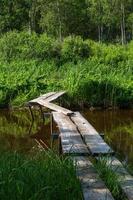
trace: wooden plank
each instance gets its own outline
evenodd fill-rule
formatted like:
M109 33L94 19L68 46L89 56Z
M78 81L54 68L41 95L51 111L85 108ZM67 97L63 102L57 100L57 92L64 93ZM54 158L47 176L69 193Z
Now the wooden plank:
M36 102L40 99L44 100L49 97L54 96L52 95L56 94L56 92L51 92L47 93L43 95L41 95L41 96L30 101L28 102L31 104L33 104L38 103Z
M37 100L37 103L42 106L46 107L54 111L56 111L60 113L62 113L66 115L72 115L73 113L73 112L67 109L52 103L40 100Z
M109 167L110 165L110 168L115 172L113 173L117 174L120 184L122 190L126 196L129 200L133 200L133 176L130 175L124 167L123 165L116 157L112 156L111 157L107 157L107 162L106 162ZM97 157L98 160L102 159L101 157ZM105 162L105 158L103 158L104 160Z
M55 100L67 92L63 91L60 91L62 92L57 92L57 93L45 99L45 101L46 101L50 102Z
M83 138L90 151L92 155L102 154L106 154L113 153L113 150L109 147L110 146L106 144L102 138L89 122L78 112L75 112L74 115L71 116L72 121L75 123Z
M62 149L63 154L78 154L82 155L83 154L87 154L89 153L87 148L83 142L81 137L78 131L77 131L76 127L72 122L69 117L61 113L55 112L53 112L53 117L59 128L60 132L61 141Z
M76 166L77 175L81 183L81 185L83 193L84 200L114 200L114 199L102 180L99 177L92 164L87 157L79 156L81 157L77 156L76 157L72 157L72 159L74 162Z
M53 92L47 93L43 95L41 95L41 96L30 101L29 100L30 105L32 102L33 104L39 102L37 101L41 100L45 101L50 102L57 99L58 97L62 96L65 92L66 91L62 91L60 92Z

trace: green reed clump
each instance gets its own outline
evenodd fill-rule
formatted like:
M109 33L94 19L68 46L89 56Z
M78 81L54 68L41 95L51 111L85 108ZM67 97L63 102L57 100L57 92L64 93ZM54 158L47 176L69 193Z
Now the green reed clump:
M107 164L108 160L107 158L101 157L102 158L98 158L100 159L94 163L94 165L100 176L107 186L108 188L111 192L115 199L120 200L127 200L125 196L122 191L121 187L120 186L119 178L112 170L111 163L109 164Z
M39 153L33 156L29 155L30 156L21 155L17 153L0 153L0 199L7 200L11 199L14 200L25 200L29 199L34 200L43 200L41 199L49 200L53 199L58 200L66 199L73 200L82 199L82 195L79 182L76 178L75 168L74 168L72 163L69 158L63 159L60 158L52 152L45 152Z

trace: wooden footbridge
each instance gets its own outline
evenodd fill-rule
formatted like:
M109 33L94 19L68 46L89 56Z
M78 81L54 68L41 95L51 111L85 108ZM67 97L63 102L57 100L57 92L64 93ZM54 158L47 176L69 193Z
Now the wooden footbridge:
M51 112L53 120L54 120L58 127L60 132L60 137L62 152L65 155L70 155L73 161L76 166L77 171L77 175L81 183L82 188L83 192L83 196L85 200L112 200L114 199L111 193L108 189L104 183L99 177L90 159L91 157L95 160L100 160L101 155L108 156L107 164L111 166L112 170L116 173L120 181L120 185L122 190L125 195L129 200L133 200L133 178L125 169L120 161L114 156L114 152L111 148L103 139L91 124L78 112L77 113L50 102L53 101L64 94L66 92L50 92L35 99L28 102L28 105L32 113L31 107L36 105L40 107L42 113L43 115L42 107L48 108L53 111Z

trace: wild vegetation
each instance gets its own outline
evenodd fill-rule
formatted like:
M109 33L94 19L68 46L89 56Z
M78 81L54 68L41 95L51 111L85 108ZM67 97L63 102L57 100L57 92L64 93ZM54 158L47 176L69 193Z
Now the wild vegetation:
M75 169L70 159L69 158L61 159L51 151L49 152L40 152L36 154L27 156L17 153L10 152L4 153L0 152L0 181L1 185L0 190L0 198L3 199L24 200L30 199L34 200L38 199L39 200L44 199L49 200L53 199L58 200L64 199L69 200L73 199L74 200L82 200L82 193L80 188L80 184L76 177Z
M71 103L81 105L87 104L91 106L114 106L131 107L133 100L133 42L131 42L125 46L109 44L102 44L89 40L84 40L79 36L70 36L66 38L61 42L45 34L40 35L34 34L30 35L26 32L19 33L14 31L3 35L0 39L0 58L1 56L0 65L0 106L5 107L13 105L20 105L29 100L41 94L50 91L65 90L69 93L65 99L64 97L64 102L71 104Z
M110 1L106 0L101 1L93 0L71 0L34 0L12 1L2 0L0 7L0 107L5 107L13 105L21 105L26 101L50 90L68 90L68 96L63 99L66 104L77 104L81 105L85 104L91 106L114 106L131 107L133 100L133 79L132 81L133 70L133 4L132 0L114 0Z

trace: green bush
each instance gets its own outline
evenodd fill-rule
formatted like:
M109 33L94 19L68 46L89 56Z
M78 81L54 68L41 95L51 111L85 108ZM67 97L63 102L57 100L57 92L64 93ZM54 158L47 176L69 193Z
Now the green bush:
M118 66L119 62L126 61L127 58L125 48L121 46L117 45L109 45L103 48L103 56L104 62L105 64L109 64L115 67Z
M62 57L63 61L77 61L79 59L88 58L90 55L90 49L89 45L85 42L83 40L80 36L70 36L66 38L65 38L62 45L62 51L61 49Z
M29 59L34 57L35 55L35 45L37 42L37 35L33 33L32 35L29 35L28 32L24 32L18 33L14 31L15 32L10 32L5 34L4 36L0 38L0 55L3 60L8 61L9 61L20 58L21 59Z
M0 38L0 55L1 59L2 59L6 61L10 61L11 59L15 59L18 54L20 53L18 48L19 42L19 36L17 32L8 32L10 33L6 33L3 37Z
M55 39L54 41L54 39L50 37L45 34L41 34L43 35L40 35L36 44L35 49L36 53L36 57L42 60L49 58L52 58L54 50Z

